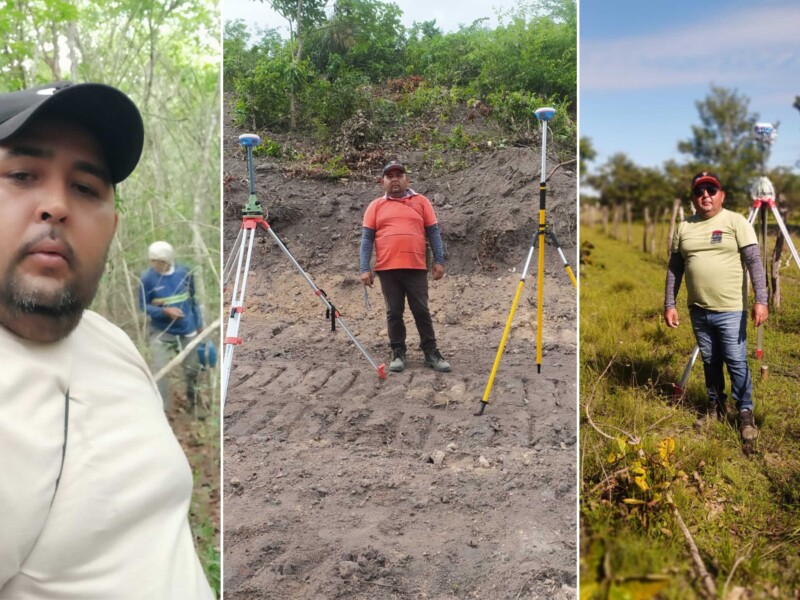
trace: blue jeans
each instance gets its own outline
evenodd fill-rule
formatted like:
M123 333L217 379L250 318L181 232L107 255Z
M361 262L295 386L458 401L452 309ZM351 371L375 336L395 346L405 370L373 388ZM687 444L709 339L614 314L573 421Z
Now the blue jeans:
M731 394L736 403L737 410L753 409L752 394L752 380L747 361L746 350L746 337L747 315L745 311L725 312L716 312L693 306L689 310L692 325L702 358L709 401L723 405L725 401L724 388L723 362L727 365L728 372L731 382Z

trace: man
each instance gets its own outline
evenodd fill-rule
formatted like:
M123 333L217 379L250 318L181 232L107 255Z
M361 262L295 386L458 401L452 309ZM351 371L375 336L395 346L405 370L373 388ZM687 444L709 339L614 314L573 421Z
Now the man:
M381 182L386 195L373 201L366 210L363 221L360 260L361 281L366 286L372 287L374 279L370 266L373 244L376 252L375 270L379 277L386 305L388 329L392 358L389 369L394 372L403 372L406 362L406 331L403 316L406 298L420 336L420 347L425 355L424 364L440 372L449 372L451 367L438 350L431 316L428 307L428 289L426 255L426 237L433 252L433 280L441 280L445 271L443 246L436 217L429 200L409 187L410 180L403 164L395 160L384 166Z
M755 301L752 311L753 322L757 327L767 319L768 313L765 275L760 261L756 235L753 228L742 215L723 209L725 194L717 174L701 171L692 180L692 196L696 214L680 224L674 236L666 283L665 318L668 327L675 328L679 325L676 298L685 271L686 277L690 318L703 361L708 400L706 411L709 417L725 414L723 362L727 365L733 395L739 415L741 436L746 443L758 437L753 415L752 382L746 355L746 290L742 263L746 264L755 292Z
M115 185L125 179L137 165L143 147L143 124L136 106L122 92L104 85L59 83L0 96L0 387L0 599L50 598L99 599L207 599L213 596L197 558L187 520L193 477L185 457L166 420L152 376L129 338L118 328L87 308L95 294L118 219L115 209Z
M186 267L174 263L174 248L166 241L156 241L148 247L148 256L152 266L142 274L139 292L139 305L146 313L150 321L151 370L156 374L202 330L202 317L195 299L194 277ZM201 369L197 352L190 352L182 363L190 409L195 407L198 375ZM165 411L170 408L171 398L168 377L164 376L158 383Z

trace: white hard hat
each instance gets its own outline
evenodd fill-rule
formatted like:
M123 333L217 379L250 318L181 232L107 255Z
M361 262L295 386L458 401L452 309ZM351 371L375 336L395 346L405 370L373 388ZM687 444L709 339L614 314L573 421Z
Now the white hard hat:
M148 253L149 260L157 260L166 262L172 264L174 256L174 249L168 242L162 241L156 241L149 246Z

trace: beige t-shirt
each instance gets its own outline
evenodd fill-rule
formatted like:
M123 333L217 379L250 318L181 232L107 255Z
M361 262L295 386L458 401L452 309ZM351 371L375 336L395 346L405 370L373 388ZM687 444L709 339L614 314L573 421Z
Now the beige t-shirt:
M76 331L56 344L38 344L23 340L0 327L0 522L0 599L90 599L204 600L214 598L195 551L187 518L192 488L191 469L165 417L155 384L144 362L128 337L119 329L95 313L86 311ZM61 468L67 388L69 392L67 444L58 490L54 484Z
M672 252L680 252L685 262L685 275L689 306L695 305L709 310L723 312L744 310L744 272L740 252L741 248L758 242L753 228L742 215L723 208L716 216L706 220L696 214L680 224L673 239Z

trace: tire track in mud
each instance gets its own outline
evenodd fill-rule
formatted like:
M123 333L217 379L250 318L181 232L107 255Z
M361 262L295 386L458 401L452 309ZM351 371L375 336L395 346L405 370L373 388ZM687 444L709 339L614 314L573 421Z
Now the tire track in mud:
M298 321L268 342L282 354L234 389L225 411L226 595L234 600L272 598L386 599L390 598L483 597L512 598L543 565L568 585L574 585L575 517L572 511L575 483L575 394L573 349L553 344L545 358L547 374L536 374L524 341L508 346L484 417L475 417L492 357L481 348L492 343L487 334L469 333L478 346L448 353L454 372L442 375L422 366L421 356L410 350L407 370L380 382L368 366L351 361L347 350L303 346L315 324ZM238 356L243 374L263 358L251 347ZM359 327L364 338L380 339L380 320ZM383 566L373 568L363 557L370 547L382 557ZM433 464L437 451L445 455L440 464ZM341 558L362 556L362 564ZM473 575L488 570L488 579Z

